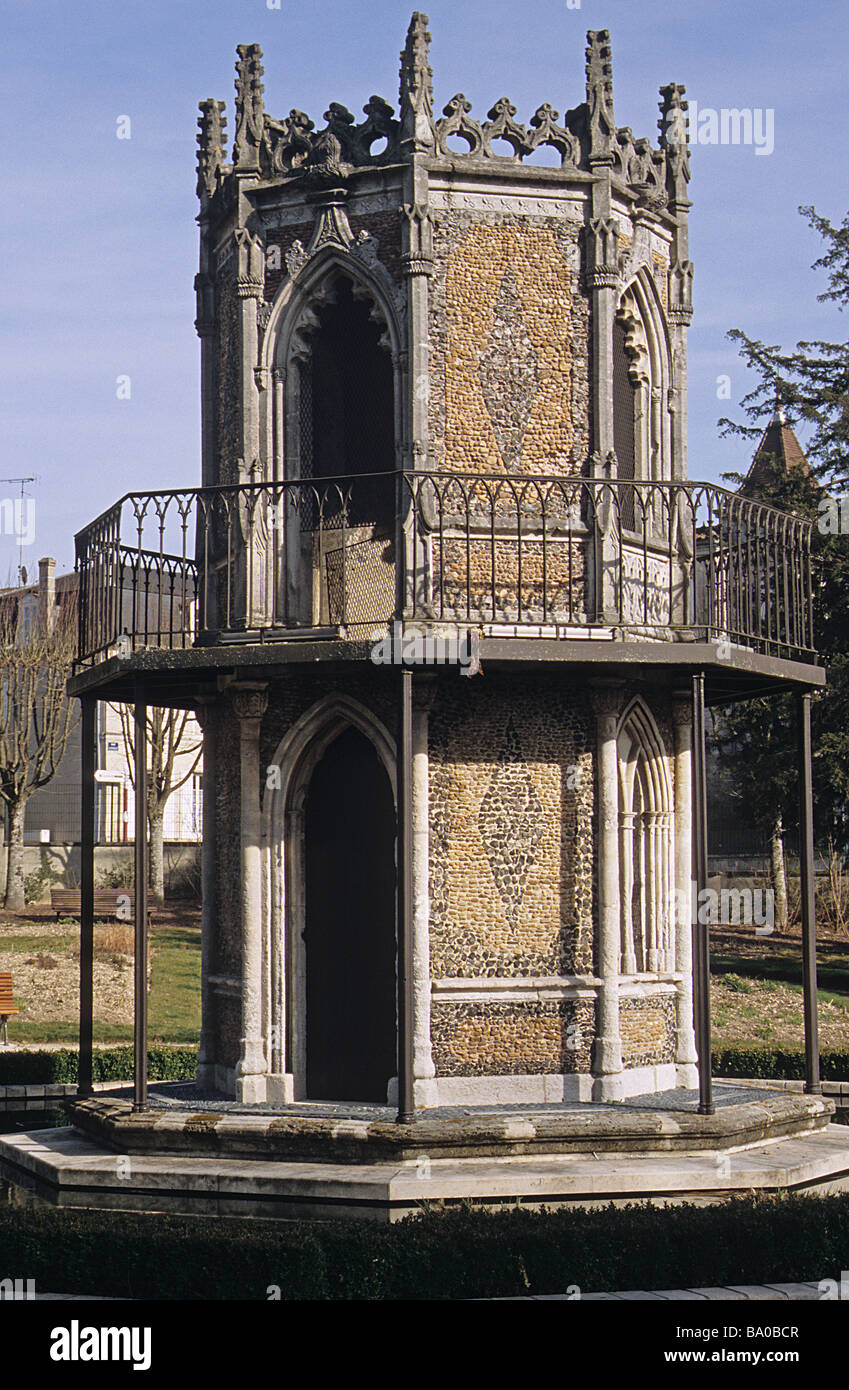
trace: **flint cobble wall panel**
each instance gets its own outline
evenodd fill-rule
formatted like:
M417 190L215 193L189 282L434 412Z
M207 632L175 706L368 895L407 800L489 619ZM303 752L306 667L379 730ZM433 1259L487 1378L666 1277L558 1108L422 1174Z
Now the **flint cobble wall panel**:
M435 274L431 282L431 458L434 467L473 472L578 473L589 450L588 303L580 288L579 224L560 218L444 210L434 212Z
M434 977L521 977L531 975L568 975L592 969L592 717L578 685L559 686L540 679L531 689L520 678L491 678L443 686L430 719L431 966Z
M590 1047L593 1034L592 1005L582 1001L541 1001L522 1003L484 1002L441 1002L433 1009L432 1030L433 1054L437 1075L447 1077L467 1076L564 1074L585 1073L590 1069Z

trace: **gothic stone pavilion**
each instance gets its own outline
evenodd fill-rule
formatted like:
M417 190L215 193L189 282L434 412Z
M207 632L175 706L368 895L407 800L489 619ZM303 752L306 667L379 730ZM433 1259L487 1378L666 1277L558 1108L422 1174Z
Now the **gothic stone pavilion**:
M224 102L204 100L199 127L200 270L196 282L202 360L203 486L125 496L77 536L83 615L74 693L82 700L87 769L84 827L90 845L94 703L104 699L156 705L193 707L204 727L202 1088L239 1102L391 1102L405 1121L431 1107L617 1100L699 1084L702 1113L711 1114L706 928L691 926L691 883L705 880L703 707L784 688L800 694L804 824L809 827L809 700L825 678L813 652L809 523L687 477L686 334L692 316L686 100L679 84L660 88L659 146L615 124L608 32L588 34L585 100L564 115L543 103L524 125L505 96L481 120L461 93L434 115L426 16L414 14L401 60L400 110L373 95L360 120L334 101L320 126L298 109L276 119L264 107L260 48L239 47L232 161L226 152ZM91 863L83 887L83 1080L91 1027ZM136 1110L145 1110L145 988L138 973ZM144 890L136 895L140 951L145 938Z

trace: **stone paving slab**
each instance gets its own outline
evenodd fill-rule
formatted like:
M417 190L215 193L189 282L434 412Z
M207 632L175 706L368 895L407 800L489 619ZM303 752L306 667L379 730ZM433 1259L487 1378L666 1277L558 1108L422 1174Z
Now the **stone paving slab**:
M706 1301L707 1296L703 1291L689 1290L665 1290L659 1295L666 1301Z
M27 1108L30 1103L74 1098L77 1093L77 1083L43 1083L41 1084L13 1085L0 1086L0 1108ZM126 1082L116 1081L93 1082L95 1093L122 1091L126 1091Z
M729 1288L721 1287L700 1287L691 1291L708 1301L746 1301L745 1295L738 1291L734 1291Z
M575 1303L609 1301L737 1301L755 1302L766 1301L818 1301L821 1297L817 1283L791 1283L759 1286L736 1286L673 1290L651 1291L632 1290L612 1293L582 1293L580 1299L565 1294L553 1295L528 1295L488 1301L567 1301Z

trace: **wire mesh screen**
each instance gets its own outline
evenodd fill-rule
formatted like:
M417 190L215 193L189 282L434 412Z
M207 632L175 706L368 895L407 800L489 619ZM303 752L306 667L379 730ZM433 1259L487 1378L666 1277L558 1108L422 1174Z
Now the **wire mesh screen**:
M355 528L338 547L325 552L325 575L329 623L335 624L362 624L388 620L394 612L395 594L394 545L389 537L370 534L363 528Z

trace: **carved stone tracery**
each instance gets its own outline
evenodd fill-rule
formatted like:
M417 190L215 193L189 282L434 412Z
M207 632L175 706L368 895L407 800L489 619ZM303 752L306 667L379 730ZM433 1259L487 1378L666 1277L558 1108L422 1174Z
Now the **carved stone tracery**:
M344 104L331 102L324 116L325 126L318 131L310 116L294 107L284 119L274 119L263 109L262 51L258 45L239 45L237 69L236 130L232 166L225 165L223 155L225 121L222 102L203 102L198 160L198 187L204 197L216 197L231 168L263 178L295 177L319 187L346 181L356 169L395 162L410 153L427 152L453 161L467 159L519 166L543 146L555 150L565 171L592 170L605 166L632 191L639 205L656 212L671 204L685 208L689 165L685 88L675 83L661 88L660 149L615 125L609 31L589 31L586 55L586 102L566 112L560 125L558 112L548 103L540 104L526 126L516 120L516 106L504 95L489 109L487 121L480 122L471 115L471 104L461 92L452 97L435 121L426 14L414 13L401 57L400 106L398 117L385 99L373 94L363 108L364 120L358 122ZM467 148L457 150L447 143L457 137Z

